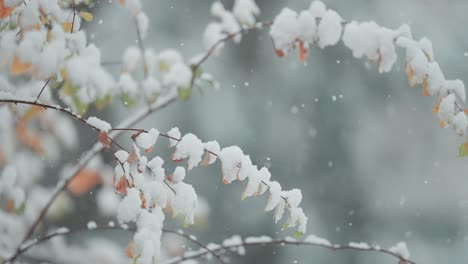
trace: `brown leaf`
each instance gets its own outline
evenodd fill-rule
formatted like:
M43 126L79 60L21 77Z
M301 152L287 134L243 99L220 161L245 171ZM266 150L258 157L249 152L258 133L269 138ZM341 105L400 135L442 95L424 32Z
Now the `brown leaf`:
M104 147L109 148L110 148L111 144L111 142L106 131L100 131L99 136L98 134L98 139L99 141Z
M125 176L121 176L119 179L119 180L115 186L114 186L117 193L126 195L127 193L126 189L131 186L130 185L128 181Z
M143 130L141 130L137 132L132 135L131 138L134 142L138 136L142 133L143 133Z
M202 166L208 166L209 164L210 159L211 155L212 154L207 151L205 151L205 154L202 161Z
M84 168L74 177L73 178L68 185L67 188L70 193L75 196L80 196L88 192L102 182L102 179L98 171L90 169Z

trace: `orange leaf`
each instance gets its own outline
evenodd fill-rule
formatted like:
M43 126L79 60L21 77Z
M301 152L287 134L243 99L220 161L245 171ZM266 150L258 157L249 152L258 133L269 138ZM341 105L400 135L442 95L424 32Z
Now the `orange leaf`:
M275 52L276 56L280 57L280 58L284 56L284 52L282 50L276 49L275 48Z
M85 168L84 167L70 182L67 188L69 192L75 196L80 196L88 192L99 184L100 184L102 180L100 175L97 171Z
M64 32L71 32L72 26L72 22L64 22L62 23L61 24L62 28Z
M154 147L149 147L151 148L145 149L145 152L148 154L152 152L153 148Z
M299 41L299 59L302 63L303 62L306 60L308 53L307 49L305 48L304 43L303 41Z
M29 121L45 110L45 108L39 106L33 105L27 110L21 118L21 122L25 122L25 123Z
M125 0L119 0L119 4L123 6L124 4L125 6Z
M230 182L225 178L223 178L223 183L226 184L230 184Z
M439 105L435 104L432 109L433 112L436 116L438 114L439 110Z
M146 208L146 199L143 194L143 193L140 192L141 206L142 209Z
M439 126L442 128L446 127L445 126L445 122L441 120L439 120Z
M106 131L101 131L98 136L98 139L99 141L104 147L109 148L111 145L111 141L109 139L108 135Z
M14 55L12 63L10 67L10 74L14 76L22 75L23 74L28 73L31 69L31 64L29 63L23 63L15 56Z
M430 94L428 88L428 83L426 77L423 81L422 88L423 86L423 96L430 96Z
M413 83L413 78L414 72L412 68L409 68L407 72L408 76L408 80L411 87L414 87L415 83L414 81Z
M133 240L130 240L126 247L125 251L125 255L129 258L133 258Z
M13 213L15 210L14 205L14 201L11 199L7 199L5 205L5 210L9 213Z
M16 136L19 142L29 147L36 152L41 155L43 155L45 151L44 150L41 143L40 138L37 134L38 133L29 133L26 128L26 123L21 121L17 123L16 130Z
M11 11L12 12L14 8L14 6L8 7L5 6L4 1L5 0L0 0L0 18L2 19L10 15Z
M119 180L115 186L115 190L119 193L121 194L125 194L127 193L126 189L131 186L130 185L128 181L125 177L126 176L121 176L119 179Z

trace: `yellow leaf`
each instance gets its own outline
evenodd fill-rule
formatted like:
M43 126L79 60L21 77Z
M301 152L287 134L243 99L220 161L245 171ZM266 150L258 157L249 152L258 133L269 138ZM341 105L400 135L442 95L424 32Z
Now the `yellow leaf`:
M64 32L71 32L72 26L72 22L65 22L61 23L62 29L63 27Z
M20 75L29 72L31 68L31 64L29 63L23 63L15 56L14 55L12 63L10 67L10 74L14 76Z
M89 12L81 11L80 13L79 11L79 16L85 20L85 21L90 22L93 20L93 15Z

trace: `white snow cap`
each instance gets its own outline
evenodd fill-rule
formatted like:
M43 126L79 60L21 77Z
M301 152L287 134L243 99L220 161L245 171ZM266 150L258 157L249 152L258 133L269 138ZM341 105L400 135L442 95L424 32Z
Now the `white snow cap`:
M141 208L141 204L142 202L140 198L140 191L134 188L130 188L128 189L127 190L127 194L122 200L118 208L117 217L118 221L122 223L133 221L134 223L142 210Z
M240 23L245 24L250 26L254 25L256 21L256 16L260 15L260 10L254 0L237 0L234 2L233 11L234 15Z
M296 39L299 35L299 24L297 18L297 13L289 8L283 8L279 14L275 18L269 32L272 38L274 43L275 49L281 51L286 56L292 48Z
M217 156L220 152L220 146L218 142L216 141L210 141L203 144L206 151L205 156L206 161L206 165L212 164L216 161L217 157ZM215 153L217 155L215 155L211 153Z
M328 46L336 45L340 39L342 31L342 24L341 24L343 20L339 14L332 10L327 10L323 16L318 26L317 32L318 40L318 45L320 48L324 48Z
M389 250L389 251L398 255L406 259L407 259L410 257L410 253L405 242L399 242L394 246L392 246Z
M86 122L90 125L95 127L101 131L103 131L108 132L112 128L110 124L105 121L102 120L98 118L93 116L94 117L89 117Z
M204 152L204 146L201 140L193 134L189 133L181 138L180 142L176 145L175 150L172 156L172 160L179 160L187 158L188 170L190 170L194 167L197 166L202 159L202 156Z
M222 149L219 155L219 158L222 164L223 181L226 185L230 183L237 178L237 177L244 155L241 149L237 146L231 146Z
M171 207L173 211L173 215L174 217L181 214L185 215L185 220L183 221L187 224L194 224L194 214L198 199L195 191L192 185L187 184L183 182L174 185L174 187L176 194L171 200Z
M278 205L282 198L281 197L281 186L278 182L274 181L268 183L270 196L269 195L267 204L265 208L265 211L270 211L272 210Z
M139 63L140 65L142 55L140 50L138 47L134 46L130 46L125 49L125 50L122 57L122 71L125 72L131 72L135 70L138 65Z
M127 151L123 150L120 150L116 152L115 151L114 155L118 160L121 164L122 163L126 162L129 156L129 153Z
M183 167L179 166L177 166L174 171L170 179L172 183L176 184L183 181L186 175L185 169Z
M168 136L172 138L169 138L169 147L173 147L178 143L181 138L181 134L178 128L179 127L172 127L167 133Z
M135 139L136 144L140 147L146 150L150 149L153 147L157 140L159 136L159 131L157 130L158 129L152 128L146 133L144 132L139 134Z

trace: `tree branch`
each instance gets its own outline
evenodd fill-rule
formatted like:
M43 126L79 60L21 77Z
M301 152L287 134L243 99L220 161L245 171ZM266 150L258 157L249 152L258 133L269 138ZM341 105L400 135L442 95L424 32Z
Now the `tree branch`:
M285 238L287 239L275 239L268 241L247 241L245 240L241 242L224 246L226 245L217 245L217 247L210 250L214 252L218 252L240 248L245 247L260 246L283 245L310 246L323 248L335 251L341 251L348 250L370 252L383 253L381 254L392 256L398 259L402 263L413 264L417 263L400 255L392 251L382 248L378 246L373 246L366 248L357 246L349 245L330 245L322 243L317 242L303 241L299 241ZM187 252L181 257L176 257L163 262L165 264L171 264L180 263L187 260L191 259L195 259L203 256L209 253L203 249L196 251Z
M14 255L6 259L1 263L4 264L12 262L30 249L36 246L46 242L50 240L55 237L62 236L67 236L75 234L81 232L102 231L107 230L117 230L130 231L134 232L137 231L137 227L129 227L125 225L99 225L93 229L83 226L76 228L72 229L64 228L59 228L41 237L31 240L26 241ZM162 232L168 234L174 234L178 236L182 237L193 243L197 245L207 253L205 254L211 254L217 258L221 264L225 264L222 260L216 253L212 251L205 245L192 236L188 234L178 231L167 229L162 229Z

